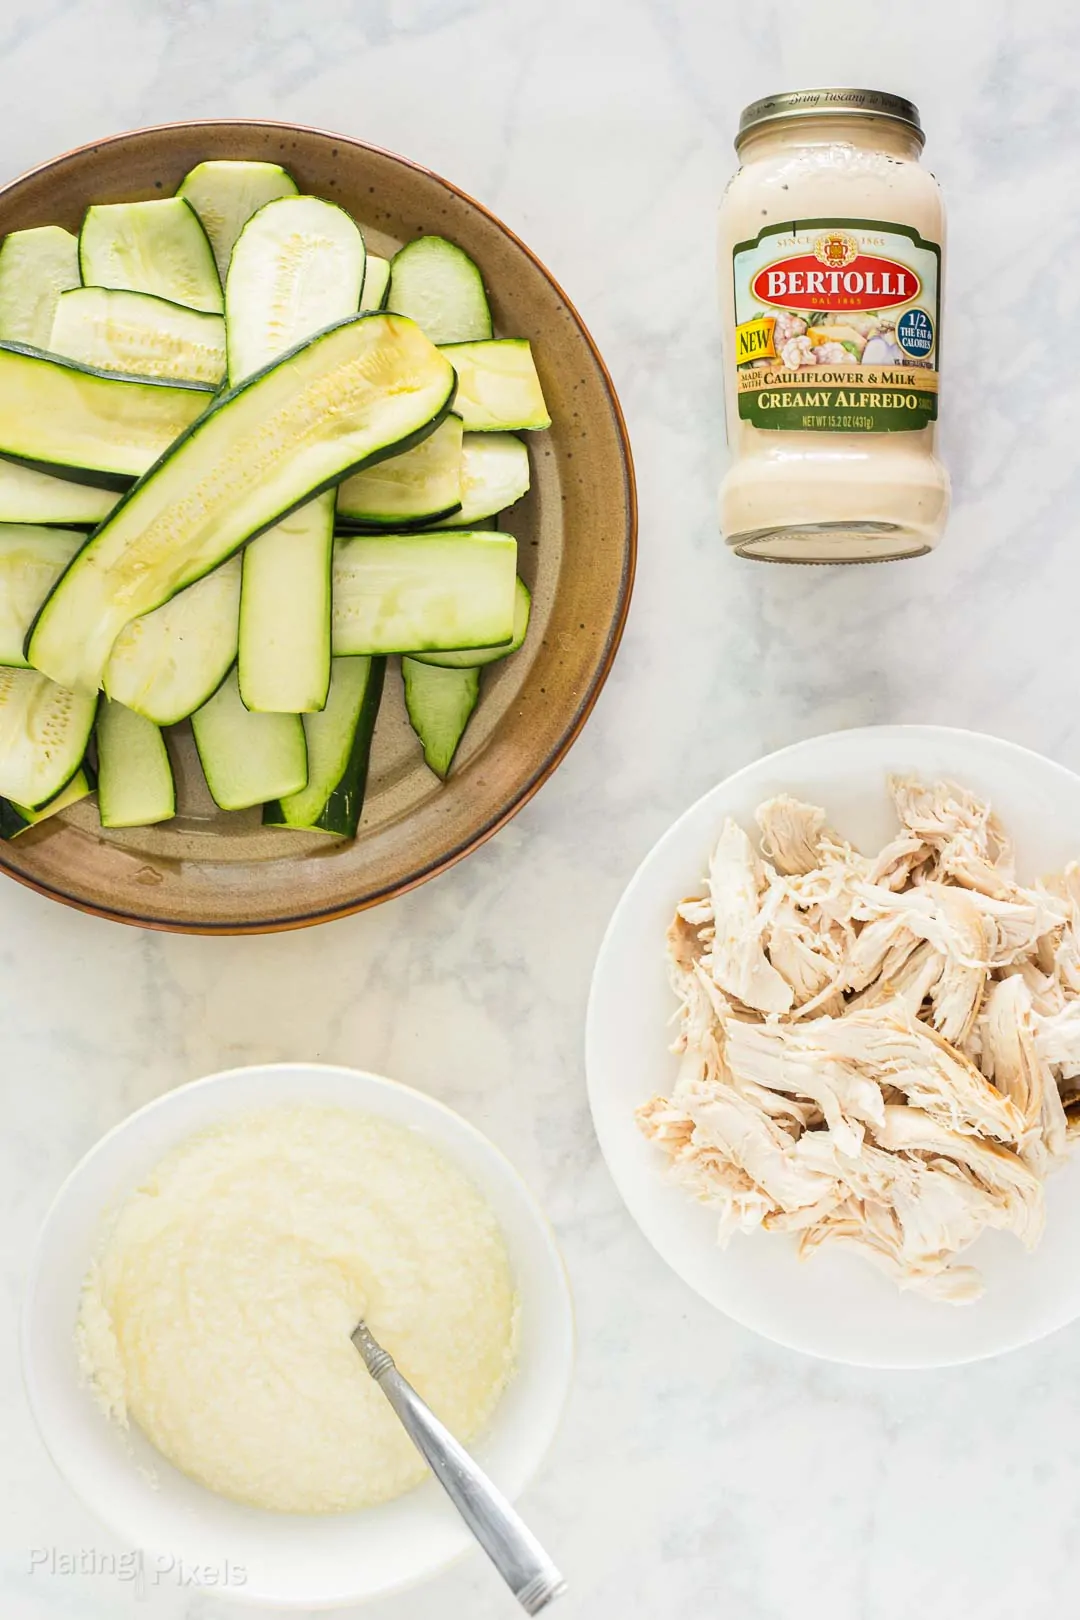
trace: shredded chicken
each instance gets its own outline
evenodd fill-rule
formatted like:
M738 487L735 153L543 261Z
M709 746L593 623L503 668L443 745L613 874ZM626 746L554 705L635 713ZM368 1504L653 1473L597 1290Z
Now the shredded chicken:
M1025 1117L1024 1154L1038 1168L1044 1171L1055 1161L1065 1156L1067 1148L1067 1121L1057 1082L1040 1046L1031 993L1022 975L1012 975L996 983L987 999L983 1023L983 1067L995 1086L1013 1100Z
M1026 889L1017 881L1012 845L987 804L955 785L898 778L889 782L901 829L876 857L864 856L829 827L825 811L783 794L758 808L759 850L738 823L727 820L709 863L706 892L680 904L668 934L669 966L679 1005L676 1050L683 1058L670 1096L656 1096L638 1111L639 1128L666 1154L673 1179L719 1215L720 1241L758 1229L795 1234L804 1257L829 1244L854 1249L906 1289L959 1305L980 1295L979 1271L956 1260L987 1228L1012 1232L1029 1249L1038 1241L1044 1221L1044 1182L1080 1136L1080 863L1042 884Z
M826 829L824 811L782 794L763 804L756 814L762 852L780 872L789 875L806 875L818 868L821 862L823 841L836 842L835 835Z
M713 936L703 956L703 964L717 985L748 1007L765 1013L786 1011L792 1006L793 990L767 958L762 938L766 923L760 903L762 892L770 888L770 877L743 829L730 819L725 824L709 868L709 899L711 903Z

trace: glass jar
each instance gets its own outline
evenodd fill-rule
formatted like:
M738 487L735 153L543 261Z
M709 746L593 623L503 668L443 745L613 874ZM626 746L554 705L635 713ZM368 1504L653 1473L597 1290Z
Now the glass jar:
M856 562L918 556L934 548L944 528L949 503L949 475L935 453L944 211L938 183L919 163L924 139L917 109L910 102L883 92L823 89L770 96L743 111L736 143L741 165L728 187L720 209L720 256L728 437L733 460L720 492L721 527L727 543L741 556L787 562Z

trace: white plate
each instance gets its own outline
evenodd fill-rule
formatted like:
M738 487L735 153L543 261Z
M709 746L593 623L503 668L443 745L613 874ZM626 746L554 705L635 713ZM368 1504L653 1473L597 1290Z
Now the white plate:
M900 726L856 730L819 737L770 755L721 783L689 809L653 848L622 897L602 945L594 976L587 1022L588 1083L594 1122L607 1165L632 1215L655 1249L685 1281L734 1320L785 1346L843 1363L890 1368L936 1367L980 1359L1035 1341L1080 1316L1080 1269L1075 1258L1080 1226L1080 1156L1049 1182L1046 1233L1030 1256L1010 1234L987 1233L967 1252L985 1276L985 1294L976 1303L959 1308L899 1293L891 1282L855 1254L824 1251L800 1263L793 1238L776 1234L735 1235L725 1251L715 1244L716 1217L664 1179L661 1154L635 1128L634 1108L672 1083L676 1064L668 1050L675 1002L667 983L663 936L676 904L686 895L700 891L707 857L727 815L752 828L756 805L782 790L825 807L831 825L869 852L879 847L896 827L884 780L891 771L950 778L989 798L1017 843L1020 878L1049 874L1080 855L1080 777L1036 754L988 736L940 727Z
M70 1174L46 1219L32 1267L23 1320L23 1368L31 1408L53 1460L87 1506L121 1538L143 1552L145 1586L168 1589L194 1568L216 1583L215 1596L278 1607L329 1608L374 1598L432 1575L473 1545L469 1533L433 1479L396 1500L362 1512L305 1516L264 1512L215 1495L176 1470L134 1429L130 1445L103 1416L78 1377L74 1337L79 1290L93 1252L101 1211L124 1198L165 1154L183 1139L226 1117L275 1104L317 1103L356 1108L419 1131L467 1174L492 1206L505 1236L522 1308L517 1371L473 1453L511 1499L524 1489L548 1449L564 1404L572 1365L573 1337L568 1284L550 1228L518 1174L494 1145L457 1114L426 1095L371 1074L314 1064L293 1063L229 1071L170 1092L128 1118L101 1140Z

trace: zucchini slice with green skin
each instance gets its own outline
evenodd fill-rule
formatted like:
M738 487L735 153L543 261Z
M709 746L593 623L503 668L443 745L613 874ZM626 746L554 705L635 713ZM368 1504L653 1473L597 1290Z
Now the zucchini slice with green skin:
M117 503L117 493L54 476L12 461L0 459L0 523L95 527Z
M279 165L256 161L212 160L199 164L185 175L176 194L187 201L197 213L210 241L222 285L225 281L234 244L248 219L265 204L280 197L296 194L298 189L292 177Z
M472 527L495 516L517 502L528 492L530 485L530 467L528 451L523 441L510 433L494 432L472 432L462 436L461 507L459 512L440 521L438 527Z
M60 294L48 346L51 351L92 367L131 375L201 383L215 389L223 382L226 372L225 324L220 315L201 312L147 293L97 287L82 287Z
M64 529L4 523L0 528L0 665L21 668L29 668L23 650L27 634L44 600L86 539L84 535Z
M152 722L115 702L106 700L100 707L96 728L99 812L102 826L111 829L153 825L173 818L176 810L175 782L162 731Z
M226 303L230 378L234 383L334 321L357 313L365 270L365 246L356 222L338 206L313 197L295 195L270 202L251 218L237 239L227 280ZM330 677L330 569L332 552L334 497L330 492L273 527L247 547L244 560L239 649L239 686L246 706L253 711L299 713L321 709L326 700Z
M67 785L50 801L36 810L5 799L0 799L0 840L9 841L93 793L96 787L96 775L88 762L84 761L83 765Z
M331 572L334 530L334 495L332 490L303 506L244 549L238 652L239 685L245 706L254 712L305 713L320 710L326 701L330 678Z
M203 413L213 396L202 384L128 377L85 367L72 360L22 345L0 342L0 455L61 477L115 491L127 489Z
M479 268L460 247L438 236L425 236L405 245L391 260L388 307L415 320L433 342L440 345L490 339L493 331L490 310Z
M358 226L342 208L312 196L284 197L265 205L244 226L234 248L226 284L229 378L231 387L331 323L358 311L365 270L365 246Z
M339 537L335 546L333 585L333 648L335 655L381 654L509 644L513 633L517 546L513 537L490 532L449 534Z
M352 476L339 486L337 494L337 523L344 529L398 529L414 525L426 525L434 519L460 513L462 498L462 420L451 413L437 430L418 446Z
M361 295L360 308L365 311L375 311L383 309L386 305L391 273L390 260L368 253L366 257L365 276Z
M0 796L36 810L58 794L82 766L97 710L97 697L63 688L35 670L0 667Z
M520 649L526 637L531 611L531 595L523 581L518 577L516 585L513 636L506 646L468 649L444 652L418 652L411 655L415 660L437 667L452 669L479 667L504 659Z
M404 681L406 707L410 722L423 747L425 763L442 779L446 778L469 720L478 703L480 674L477 668L446 669L432 666L405 656L401 664Z
M56 303L62 292L80 285L77 237L59 226L45 226L8 234L0 248L0 340L20 342L44 349L49 345Z
M301 792L264 806L263 824L321 831L349 838L355 838L363 806L372 739L384 682L385 660L360 657L334 658L327 702L322 711L305 715L303 721L307 748L308 784Z
M183 197L172 197L145 201L92 205L86 211L79 238L79 263L83 285L122 289L150 294L199 310L220 314L224 307L222 287L210 241L197 213Z
M191 717L191 725L206 781L215 803L224 810L244 809L298 793L307 783L307 758L303 721L298 714L254 714L243 706L235 670L230 673L211 699Z
M448 344L441 351L452 361L458 376L455 410L462 417L466 431L497 431L540 430L550 427L551 422L528 340L520 339L492 339L488 341Z
M324 331L218 399L122 500L76 558L44 606L31 637L27 655L33 666L89 693L98 690L113 644L123 627L207 573L239 547L361 465L410 446L434 430L449 409L454 387L454 369L412 322L393 314L355 316Z
M115 643L103 678L106 695L161 727L176 724L209 700L233 665L237 656L242 560L238 554L157 609L128 623Z

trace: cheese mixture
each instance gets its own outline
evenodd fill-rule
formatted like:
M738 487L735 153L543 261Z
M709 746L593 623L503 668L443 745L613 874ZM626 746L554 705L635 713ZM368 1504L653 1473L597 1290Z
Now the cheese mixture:
M102 1407L121 1425L136 1424L166 1458L186 1474L221 1495L264 1509L304 1513L339 1512L391 1500L420 1482L426 1468L349 1339L361 1316L435 1412L459 1439L469 1440L488 1420L513 1369L517 1304L504 1239L491 1209L462 1174L415 1134L377 1118L334 1108L303 1105L246 1115L187 1141L165 1158L116 1214L85 1282L76 1332L81 1365Z

